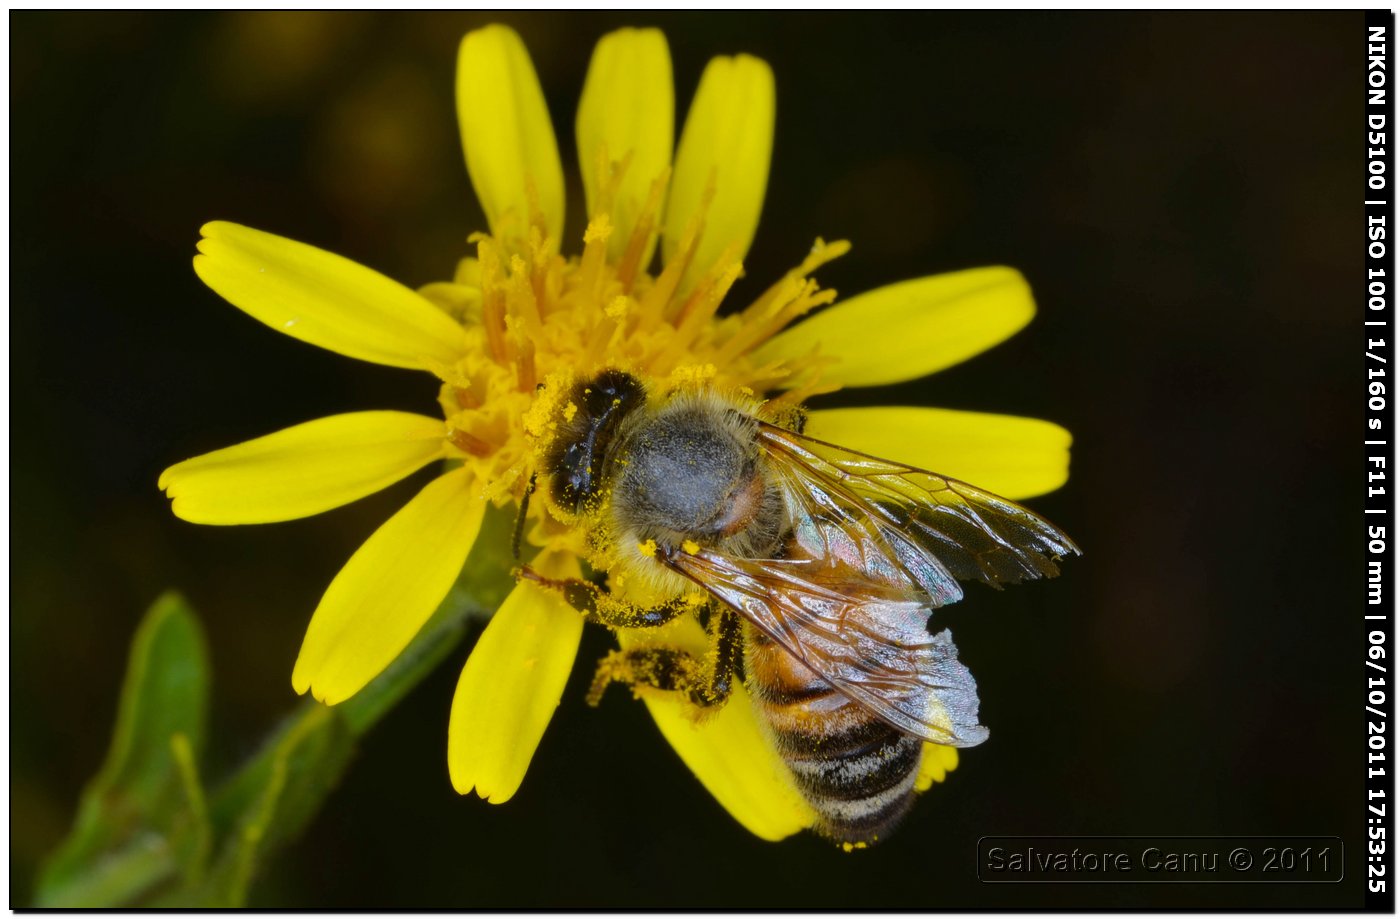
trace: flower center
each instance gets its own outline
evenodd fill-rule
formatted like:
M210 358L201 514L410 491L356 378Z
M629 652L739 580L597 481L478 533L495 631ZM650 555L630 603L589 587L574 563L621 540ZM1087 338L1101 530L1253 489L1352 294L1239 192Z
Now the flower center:
M610 367L621 369L643 381L650 392L668 392L678 387L702 385L751 396L784 390L765 404L777 412L834 387L821 385L821 372L831 359L817 355L762 365L751 357L754 350L802 314L835 300L835 290L823 289L809 276L817 267L849 251L849 243L817 241L806 259L742 310L720 317L719 308L743 269L734 246L683 286L704 227L704 210L690 221L672 258L655 277L640 266L653 244L656 207L665 185L663 175L635 223L620 256L609 258L609 243L615 232L605 203L586 229L582 254L567 258L557 253L537 220L522 251L511 251L502 240L476 233L477 258L464 260L452 285L431 285L424 291L463 320L469 342L465 356L453 366L433 368L443 382L440 397L453 450L487 483L486 497L498 504L521 498L536 457L547 447L561 414L577 409L565 400L572 382Z

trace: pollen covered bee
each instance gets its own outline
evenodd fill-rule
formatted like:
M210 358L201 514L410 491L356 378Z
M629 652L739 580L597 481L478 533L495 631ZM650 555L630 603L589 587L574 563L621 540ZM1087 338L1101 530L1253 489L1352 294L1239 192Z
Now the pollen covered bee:
M697 706L723 705L736 678L748 687L771 738L819 819L817 830L838 844L867 845L886 835L910 807L926 741L960 748L980 744L988 733L979 723L977 689L947 630L929 632L931 612L963 597L959 579L996 586L1058 574L1056 559L1080 551L1064 533L1035 514L973 486L802 436L799 415L765 419L762 404L700 388L653 395L625 371L609 370L572 387L561 423L545 455L546 488L557 511L582 522L610 580L646 578L663 602L640 609L590 581L552 581L525 569L522 575L559 590L588 617L619 629L660 626L681 615L702 613L713 647L703 660L677 648L644 645L613 653L601 663L591 697L594 703L611 682L685 693Z

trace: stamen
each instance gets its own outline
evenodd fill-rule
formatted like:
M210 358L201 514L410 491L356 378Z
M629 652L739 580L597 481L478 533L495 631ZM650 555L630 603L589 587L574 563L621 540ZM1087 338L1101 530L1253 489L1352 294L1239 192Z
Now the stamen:
M605 144L600 142L596 159L598 193L585 234L585 248L581 263L581 271L586 282L586 289L600 298L606 278L605 265L610 241L613 235L627 229L615 226L612 221L614 205L621 182L633 159L634 151L629 150L620 161L612 162Z
M492 357L496 362L503 365L509 363L509 354L505 337L505 296L502 291L494 290L485 294L483 300L483 325L486 331L488 347Z
M851 247L849 241L843 240L827 243L819 237L803 261L772 285L748 307L740 314L747 320L766 312L770 304L779 298L795 284L800 284L821 266L848 253Z
M604 212L590 221L584 235L584 252L578 268L579 293L591 302L598 302L607 279L606 271L607 242L613 231L610 219Z
M493 448L490 444L466 431L459 429L454 429L448 439L460 449L469 454L479 457L484 457L489 455L493 452Z
M463 410L469 410L479 407L481 403L480 399L470 389L460 386L453 386L452 389L455 401L459 408Z
M522 392L530 393L534 390L538 381L537 377L535 359L535 345L531 339L525 338L520 346L516 364L518 389Z
M630 293L639 269L645 269L641 262L654 237L654 232L664 193L670 178L670 168L666 167L652 182L645 202L638 216L622 258L618 265L617 275L625 293Z
M529 210L529 224L530 236L526 239L527 245L531 240L534 232L538 231L546 246L554 245L557 241L549 238L548 225L547 219L541 207L537 184L532 174L527 172L525 176L527 206Z
M603 355L615 332L628 313L633 303L629 297L619 295L612 300L604 310L604 317L595 326L584 349L582 364L589 367L597 366L601 361Z
M488 237L478 240L478 255L482 272L482 324L486 335L488 348L493 361L504 366L511 360L506 335L506 292L502 288L503 280L499 255L493 240Z
M596 217L600 215L611 215L621 182L632 161L635 151L629 150L623 158L615 163L609 159L605 144L600 144L598 166L598 199L595 203L595 212L589 216Z
M537 228L532 227L530 234L530 284L535 297L537 313L542 316L547 313L552 302L548 281L551 266L560 260L549 251L549 243Z
M819 238L804 261L773 285L739 315L738 331L720 347L717 357L721 362L733 360L763 343L804 314L834 301L837 295L834 289L821 289L815 281L807 276L823 265L849 252L851 244L844 240L827 243Z
M674 257L666 266L649 291L644 295L639 316L639 331L649 331L665 318L666 308L693 254L693 221L683 235L681 243Z
M814 381L820 377L825 368L837 362L837 358L831 355L822 354L816 346L804 356L771 362L747 374L751 386L760 391L772 390L798 379L803 378Z
M691 347L696 337L713 317L727 293L742 272L742 263L738 261L739 245L732 242L697 285L694 291L681 308L676 324L676 333L665 347L652 359L651 366L658 369L667 367L679 360L682 352Z
M647 330L654 327L658 319L670 319L672 298L693 258L704 226L704 219L714 195L713 180L706 190L699 207L684 228L677 249L649 292L643 297L640 329Z
M803 287L801 293L790 302L782 306L767 321L755 322L745 328L754 345L771 338L797 318L818 307L834 302L837 297L837 291L833 289L821 289L815 281L809 280Z
M786 391L768 401L766 408L777 411L798 407L804 402L816 396L826 394L837 391L841 388L839 384L818 384L814 382Z
M677 252L678 256L684 253L683 263L681 278L688 270L705 232L708 212L716 193L716 170L712 169L699 205L683 231L681 245ZM671 318L676 313L676 303L668 297L667 318Z
M562 308L561 299L566 286L565 275L568 264L560 255L542 256L533 263L532 285L541 317L547 317Z
M590 220L602 213L608 213L611 208L611 193L615 186L610 182L611 164L606 142L598 143L594 159L595 180L598 191L598 198L593 209L588 215Z
M524 334L538 342L543 337L543 327L534 288L531 282L530 274L523 258L514 254L511 258L511 288L508 304L521 321Z

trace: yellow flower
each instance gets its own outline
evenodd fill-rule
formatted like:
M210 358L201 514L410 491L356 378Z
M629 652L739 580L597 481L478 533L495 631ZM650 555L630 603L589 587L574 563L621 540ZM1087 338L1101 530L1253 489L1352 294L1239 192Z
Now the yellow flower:
M720 314L757 227L768 174L775 113L774 77L765 62L745 55L712 59L704 72L675 151L671 63L665 38L656 30L621 30L599 41L587 77L575 127L589 220L579 255L559 253L565 201L563 171L539 82L519 36L494 25L466 35L459 53L457 101L467 168L490 225L449 281L412 290L372 270L310 246L223 221L206 224L193 265L200 278L228 301L277 331L357 359L429 372L441 381L440 417L388 411L359 412L319 419L174 465L159 479L179 517L202 524L247 524L300 518L355 501L441 459L448 467L370 537L334 579L314 613L292 676L294 689L332 705L357 693L400 653L444 598L472 547L487 505L518 505L556 422L568 382L610 366L624 368L657 390L699 384L770 396L773 405L797 405L816 393L913 379L967 359L1015 333L1034 315L1030 290L1016 271L998 266L906 281L842 301L811 279L812 271L850 247L818 240L801 264L745 304ZM566 683L579 643L583 618L554 593L522 580L490 621L463 669L449 723L449 770L456 789L502 803L516 792ZM915 407L812 410L807 431L817 437L964 479L1014 499L1057 489L1067 477L1069 434L1054 424L1033 419ZM812 818L740 688L718 714L698 723L676 698L642 692L662 732L708 789L749 831L774 840L811 825ZM582 560L605 570L606 564L540 490L530 507L527 535L536 569L551 577L578 577ZM621 644L654 639L705 650L699 624L683 616L663 633L618 633ZM921 791L956 765L956 750L934 748L918 781Z

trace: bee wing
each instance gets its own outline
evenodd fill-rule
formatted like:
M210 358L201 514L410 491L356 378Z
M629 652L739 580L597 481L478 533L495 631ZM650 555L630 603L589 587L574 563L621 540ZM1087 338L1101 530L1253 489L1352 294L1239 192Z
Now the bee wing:
M909 598L910 591L829 558L739 559L703 550L693 553L673 552L663 561L732 608L841 693L897 729L935 743L964 747L985 741L988 731L978 723L976 685L970 673L957 659L957 650L947 629L931 636L926 627L931 610L925 603Z
M957 579L977 580L994 587L1058 574L1057 558L1081 552L1065 533L1026 508L967 484L913 467L873 457L800 435L766 423L760 423L759 438L770 464L783 481L790 505L797 499L820 529L835 525L850 531L852 522L867 516L908 576L923 588L931 604L937 607L961 598L961 590L940 572Z
M967 747L984 741L987 731L978 723L976 687L946 630L930 636L926 626L933 609L962 599L958 578L995 586L1058 574L1057 558L1080 551L1063 532L1023 507L971 486L921 469L883 460L760 422L758 437L767 463L780 484L788 510L792 538L781 559L739 559L703 550L695 553L672 552L664 561L737 611L830 685L897 729L936 743Z

